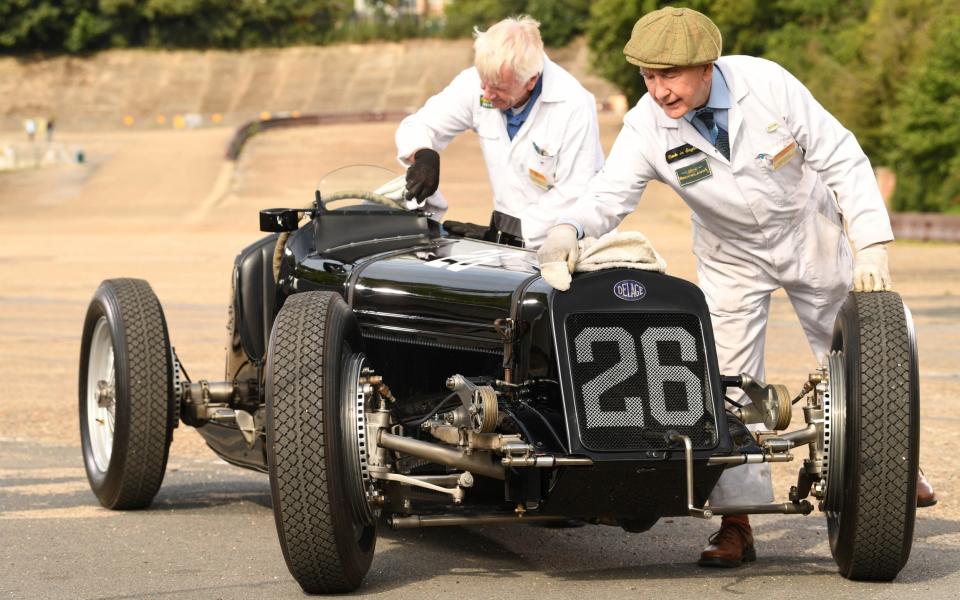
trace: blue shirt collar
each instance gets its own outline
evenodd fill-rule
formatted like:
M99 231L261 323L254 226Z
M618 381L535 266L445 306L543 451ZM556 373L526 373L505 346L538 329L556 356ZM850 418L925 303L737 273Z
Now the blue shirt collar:
M515 114L509 108L501 111L506 117L508 136L512 140L527 118L532 108L539 97L543 86L543 77L542 73L539 77L523 110Z
M726 110L732 107L730 96L730 91L722 74L714 63L710 95L705 106L718 110ZM684 114L684 117L687 121L692 123L697 109L693 109Z

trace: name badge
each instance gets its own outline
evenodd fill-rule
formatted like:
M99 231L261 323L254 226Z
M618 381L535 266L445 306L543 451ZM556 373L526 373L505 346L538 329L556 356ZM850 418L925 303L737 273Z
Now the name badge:
M550 185L546 176L532 168L528 168L528 171L531 182L544 190L548 190L552 188L552 185Z
M774 170L778 170L792 160L796 154L797 148L797 143L794 141L789 144L771 158L771 165Z
M664 154L667 164L680 160L684 158L702 152L699 149L689 144L685 144L683 145L669 150Z
M705 158L686 167L676 170L676 173L680 186L685 187L692 184L707 178L712 177L712 172Z

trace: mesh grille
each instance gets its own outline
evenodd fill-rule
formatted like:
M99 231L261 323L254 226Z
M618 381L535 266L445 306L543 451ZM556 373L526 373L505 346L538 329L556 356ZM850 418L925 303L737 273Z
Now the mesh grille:
M671 430L690 437L695 448L713 448L716 444L716 426L700 322L693 314L581 313L569 315L565 321L578 422L583 446L591 450L624 451L663 449L669 447L663 435Z

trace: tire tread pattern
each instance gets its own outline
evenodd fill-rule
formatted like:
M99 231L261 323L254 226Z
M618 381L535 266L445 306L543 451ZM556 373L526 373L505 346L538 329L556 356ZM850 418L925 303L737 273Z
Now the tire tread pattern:
M912 435L915 407L911 400L911 370L915 367L902 299L895 293L854 293L860 326L859 338L861 407L860 412L860 451L849 459L858 461L859 484L856 489L857 521L852 540L854 549L845 576L859 580L891 580L898 574L909 556L915 511L910 478L911 454L917 451Z
M347 511L348 507L333 507L329 488L331 482L324 441L325 432L329 434L331 426L326 427L323 406L324 385L332 385L324 381L325 349L331 302L340 297L332 293L312 293L306 292L289 297L275 322L270 350L272 354L272 394L268 394L272 414L271 441L271 482L275 504L274 508L281 544L288 567L303 589L310 594L353 591L359 583L348 575L349 564L342 558L337 541L333 510Z
M171 399L170 394L170 356L165 321L161 306L149 284L144 279L108 279L119 306L124 333L123 344L126 352L129 375L129 419L128 440L120 486L113 509L134 509L147 507L156 495L163 481L172 431L170 424Z

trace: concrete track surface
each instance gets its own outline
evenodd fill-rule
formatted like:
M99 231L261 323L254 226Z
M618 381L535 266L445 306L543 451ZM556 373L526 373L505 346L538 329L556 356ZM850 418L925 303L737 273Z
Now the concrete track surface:
M284 566L274 526L266 477L220 463L189 427L177 429L163 488L150 510L121 513L100 508L86 483L80 456L76 396L80 329L87 302L101 279L131 275L149 280L164 304L173 343L193 377L221 378L230 270L235 252L258 237L256 211L262 207L306 204L323 172L349 163L372 163L394 168L391 123L273 131L252 141L233 172L221 159L230 129L152 132L57 133L64 142L84 145L87 163L0 174L0 381L4 382L0 424L0 598L297 598L302 594ZM739 570L702 570L693 563L717 520L666 519L645 534L629 534L609 526L572 529L490 526L382 533L374 563L358 595L420 598L587 597L804 597L952 598L960 580L960 517L955 457L960 449L960 371L960 245L897 243L890 252L894 282L914 313L919 340L922 389L922 465L938 487L940 505L919 512L912 558L893 584L858 584L838 577L829 551L824 517L755 517L759 562ZM671 274L694 278L687 210L674 196L655 186L624 227L643 230L667 258ZM444 154L442 185L453 206L448 218L483 222L490 208L489 190L474 136L459 139ZM767 341L768 379L796 390L814 364L785 296L775 296ZM798 465L775 466L777 498L783 500ZM602 136L608 149L619 123L605 115Z

